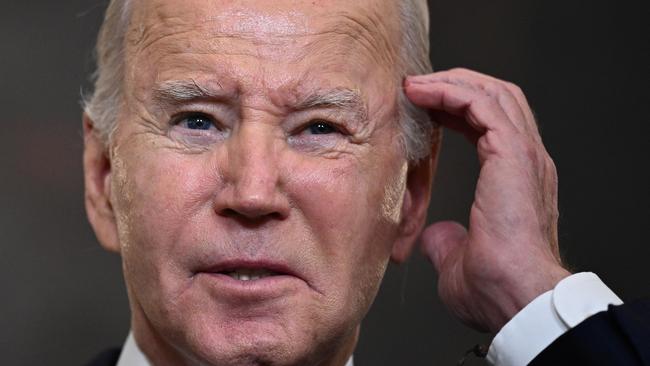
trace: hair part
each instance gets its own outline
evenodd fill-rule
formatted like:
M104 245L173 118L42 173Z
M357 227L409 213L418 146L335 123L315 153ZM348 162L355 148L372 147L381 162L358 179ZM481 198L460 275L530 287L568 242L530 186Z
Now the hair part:
M83 96L82 104L85 112L93 122L98 137L108 146L117 127L118 117L124 106L125 40L131 18L131 0L111 0L107 8L99 33L95 50L96 68L90 79L94 86L93 92ZM432 68L429 56L429 20L426 0L398 0L399 20L402 35L399 50L397 70L398 86L406 75L415 75L431 73ZM415 163L429 156L437 135L437 129L426 111L413 105L405 95L403 89L398 89L398 115L400 130L400 141L406 157L410 162Z

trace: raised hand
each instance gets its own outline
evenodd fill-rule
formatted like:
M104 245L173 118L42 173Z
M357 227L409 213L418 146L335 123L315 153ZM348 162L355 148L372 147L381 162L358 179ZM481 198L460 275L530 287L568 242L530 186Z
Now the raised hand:
M476 145L481 169L471 210L468 229L455 222L438 222L426 228L422 235L422 249L432 262L439 274L439 295L449 309L464 322L476 329L495 333L522 308L540 294L553 288L557 282L570 274L561 266L557 238L557 176L555 166L542 143L533 114L522 91L515 85L470 70L455 69L426 75L408 77L405 82L405 93L414 104L429 109L435 121L446 127L462 133Z

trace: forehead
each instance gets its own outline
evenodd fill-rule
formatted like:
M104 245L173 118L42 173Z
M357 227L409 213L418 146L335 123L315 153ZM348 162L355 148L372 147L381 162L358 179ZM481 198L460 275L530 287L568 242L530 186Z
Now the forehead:
M388 71L393 71L399 39L399 27L396 2L381 0L342 1L337 0L319 1L298 1L294 0L260 1L152 0L134 2L126 47L127 63L145 62L156 67L163 59L177 68L200 68L206 64L194 63L186 57L217 56L237 56L237 66L249 64L258 68L262 62L264 67L283 65L307 64L312 66L310 71L338 71L342 68L362 70L370 65L378 65ZM227 70L230 65L226 59L209 66ZM175 55L185 59L168 62ZM295 69L295 73L308 71Z

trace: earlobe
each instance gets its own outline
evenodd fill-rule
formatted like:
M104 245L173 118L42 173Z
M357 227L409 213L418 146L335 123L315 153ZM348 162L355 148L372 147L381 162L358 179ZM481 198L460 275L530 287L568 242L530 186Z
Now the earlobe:
M83 117L84 143L83 163L84 169L85 203L86 210L89 221L101 245L107 250L119 253L120 247L117 232L117 227L111 199L111 163L104 144L100 139L95 131L93 121L85 113Z

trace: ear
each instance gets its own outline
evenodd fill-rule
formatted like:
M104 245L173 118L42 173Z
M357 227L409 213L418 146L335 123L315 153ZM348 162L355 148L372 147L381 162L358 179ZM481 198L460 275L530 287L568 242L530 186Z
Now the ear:
M117 227L111 199L111 164L106 147L97 134L93 122L88 115L84 113L83 118L84 146L83 160L85 192L85 205L88 218L101 245L107 250L117 253L121 252L117 233Z
M440 128L435 128L432 138L432 150L430 156L410 165L408 170L406 188L403 201L399 235L392 249L391 256L392 262L401 263L407 259L420 235L427 218L427 214L431 193L432 184L437 165L441 135Z

